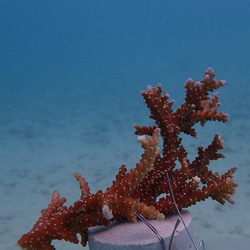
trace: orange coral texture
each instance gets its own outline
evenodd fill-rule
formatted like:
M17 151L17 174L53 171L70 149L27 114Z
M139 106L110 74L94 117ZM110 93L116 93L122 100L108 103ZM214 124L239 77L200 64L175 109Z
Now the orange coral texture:
M224 174L214 173L207 168L211 161L226 157L218 151L224 148L222 136L216 134L211 144L205 148L201 146L198 149L198 155L192 162L188 159L186 151L182 143L181 132L196 137L195 124L199 122L202 126L209 120L214 120L225 122L229 120L229 115L217 111L220 106L219 93L215 93L213 97L208 93L225 85L226 81L216 81L214 70L209 67L200 83L188 78L185 85L186 91L185 102L174 112L172 108L174 101L169 100L169 95L164 93L160 84L156 87L148 86L148 91L142 91L142 95L151 113L150 117L155 121L155 126L135 126L138 139L144 150L140 162L128 173L125 165L121 166L112 186L107 188L105 192L100 191L91 195L89 185L79 172L74 175L79 182L81 191L81 198L69 207L65 206L66 198L61 198L58 191L54 191L50 205L41 211L42 215L30 231L22 236L18 241L19 246L27 250L53 249L52 240L65 240L76 244L79 243L77 233L81 236L81 245L86 247L87 239L87 232L89 227L100 225L108 225L114 220L118 220L125 217L132 222L136 222L136 213L141 214L148 218L164 219L164 214L174 211L175 207L171 196L166 174L170 176L171 184L179 209L187 207L210 197L223 205L225 201L234 202L231 196L237 186L232 177L237 167L233 167ZM161 136L163 142L163 146L161 154L158 145ZM181 167L176 167L178 162ZM157 199L160 194L161 198Z

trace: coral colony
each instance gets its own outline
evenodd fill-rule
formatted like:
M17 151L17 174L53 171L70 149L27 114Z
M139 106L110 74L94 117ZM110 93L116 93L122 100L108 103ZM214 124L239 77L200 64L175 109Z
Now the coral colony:
M199 145L197 157L192 161L188 159L188 154L182 143L181 132L196 137L195 123L199 123L203 126L208 120L227 122L229 118L228 114L217 112L220 105L218 92L210 97L209 92L226 85L225 81L215 79L216 74L212 68L208 68L203 79L198 83L189 78L185 84L186 92L185 102L174 112L172 108L174 101L169 100L169 95L163 91L160 84L156 87L148 86L148 90L141 93L151 113L150 117L155 121L155 126L135 126L139 141L144 150L140 160L136 167L128 172L125 165L121 166L111 187L107 188L105 192L99 190L96 194L91 193L87 182L79 173L75 173L75 177L79 183L82 197L69 207L65 206L66 198L61 198L58 191L54 191L51 202L46 209L41 210L41 216L31 230L18 240L18 245L22 248L30 250L35 249L55 249L51 243L53 239L69 241L76 244L79 242L77 235L81 236L81 246L86 246L88 235L88 228L99 225L109 225L112 221L126 218L133 223L137 222L136 213L148 218L165 219L164 214L172 212L176 210L170 191L169 183L166 176L168 174L178 207L180 209L193 205L210 197L222 204L226 202L235 203L231 196L235 192L235 188L239 185L234 182L233 177L236 167L233 167L224 174L214 173L207 168L211 161L226 157L218 151L224 148L222 137L218 134L215 135L210 145L205 148ZM163 145L160 153L158 145L161 136Z

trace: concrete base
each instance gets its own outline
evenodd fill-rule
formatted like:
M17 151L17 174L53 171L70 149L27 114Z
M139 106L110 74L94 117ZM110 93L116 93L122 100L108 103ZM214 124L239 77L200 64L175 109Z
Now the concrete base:
M106 227L102 226L98 227L90 228L89 233L89 237L88 241L90 250L116 250L120 249L127 250L161 250L163 249L160 242L158 238L142 221L138 221L137 223L133 224L127 221L120 221L118 222L113 222L110 226ZM171 236L172 233L177 220L180 217L177 215L166 216L166 218L164 221L154 220L149 220L151 224L155 227L160 234L164 240L167 249L168 249ZM181 221L177 228L172 244L171 250L186 250L195 249L192 244ZM186 210L182 210L182 216L191 235L193 238L193 233L191 225L192 219L190 213Z

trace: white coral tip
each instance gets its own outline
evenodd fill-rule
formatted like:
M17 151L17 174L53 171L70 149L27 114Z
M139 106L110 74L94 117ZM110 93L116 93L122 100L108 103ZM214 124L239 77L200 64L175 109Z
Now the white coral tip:
M192 177L192 178L194 182L199 183L201 179L197 176L196 176Z
M140 135L142 136L138 136L137 139L138 141L142 143L146 141L147 139L145 135Z
M112 211L109 207L108 205L104 205L102 208L102 212L105 218L108 219L112 219L113 217Z

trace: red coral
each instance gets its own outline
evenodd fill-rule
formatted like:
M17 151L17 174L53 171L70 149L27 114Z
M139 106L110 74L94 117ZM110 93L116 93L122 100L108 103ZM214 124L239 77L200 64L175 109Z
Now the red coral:
M89 227L100 225L107 225L112 221L126 217L132 222L136 222L136 213L144 215L145 217L163 219L163 214L176 210L171 196L166 174L170 176L171 184L179 209L192 205L199 201L204 200L210 197L223 204L227 201L234 203L231 196L238 185L234 182L233 177L236 167L231 168L226 174L220 175L209 170L208 166L212 160L226 157L218 151L224 148L222 136L216 134L211 144L206 148L199 146L198 155L191 163L187 156L187 152L182 144L181 132L197 137L194 125L199 122L202 126L209 120L215 120L225 122L229 119L228 114L220 113L216 110L220 107L219 98L220 94L216 92L212 98L208 92L225 85L226 81L216 81L214 69L208 68L202 81L196 82L189 78L185 84L186 92L185 102L174 112L172 108L174 101L169 101L169 94L163 93L161 85L154 87L149 86L147 91L143 91L142 94L151 113L150 118L154 119L156 125L147 127L135 126L138 139L145 151L139 163L128 174L124 164L120 169L112 186L104 192L100 191L91 195L89 186L85 180L79 173L75 173L75 177L79 182L82 193L81 198L68 208L64 204L67 199L61 198L57 190L53 194L52 200L47 209L42 210L42 215L30 231L22 236L18 243L20 247L30 250L38 249L54 249L51 243L54 239L69 241L73 243L78 243L77 233L81 235L81 244L85 247L87 240L87 231ZM160 133L163 141L162 153L160 155L158 146ZM166 194L161 199L156 199L162 194ZM176 168L178 161L182 167ZM150 135L149 139L144 135Z

